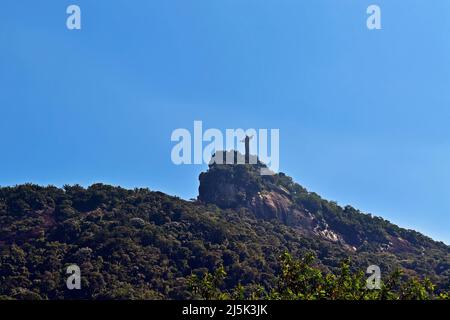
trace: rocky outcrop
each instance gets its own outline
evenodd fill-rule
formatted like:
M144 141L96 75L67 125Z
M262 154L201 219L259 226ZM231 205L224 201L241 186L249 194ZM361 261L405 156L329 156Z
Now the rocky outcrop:
M266 166L259 161L255 164L227 164L210 163L208 170L199 176L200 183L198 199L200 203L213 204L222 209L243 210L251 212L259 219L275 221L294 228L299 237L311 238L323 240L351 252L376 252L393 254L400 253L405 255L418 253L430 243L429 239L415 232L403 230L389 223L383 219L364 214L350 206L340 207L337 203L324 200L318 195L305 189L283 173L270 176L260 175L261 169ZM226 159L226 155L233 155L235 160L240 156L237 152L221 153L218 158Z
M267 176L261 176L259 169L265 165L258 162L257 165L241 164L219 164L211 163L208 171L201 174L199 178L200 182L198 200L205 203L212 203L223 209L235 209L243 207L251 211L259 218L269 220L276 220L284 224L292 226L300 225L309 230L313 230L314 220L312 216L305 210L300 210L293 202L289 191L275 183L273 177Z
M250 203L250 207L257 217L265 219L276 219L286 223L291 212L292 201L285 196L275 192L271 191L272 192L258 192L258 194L252 198Z

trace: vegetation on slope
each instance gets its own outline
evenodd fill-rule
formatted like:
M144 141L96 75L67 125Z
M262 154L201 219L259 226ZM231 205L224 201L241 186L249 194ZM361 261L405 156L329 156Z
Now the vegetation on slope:
M127 190L119 187L96 184L86 189L79 186L43 187L31 184L0 188L0 297L22 299L187 299L199 296L189 287L193 274L200 279L221 267L227 275L221 287L226 291L241 285L248 292L259 286L269 293L277 288L278 276L283 274L283 266L277 258L284 252L289 252L295 257L302 257L308 252L314 252L318 259L314 267L325 275L339 272L342 261L350 257L352 261L350 272L357 273L373 264L380 266L383 278L396 269L405 270L401 280L428 277L436 286L436 294L449 289L450 269L449 247L442 243L435 242L419 233L402 229L382 219L363 214L350 207L343 208L307 191L283 174L261 178L249 165L212 167L207 174L202 174L199 201L190 202L146 189ZM66 267L75 263L81 268L82 290L68 290L66 286ZM220 189L210 183L230 184L228 191L237 196L231 205L218 201L219 206L210 199L225 199ZM267 215L259 216L263 210ZM328 235L336 235L337 240Z
M382 281L379 288L375 289L368 288L366 276L362 271L354 273L350 271L350 261L346 260L342 262L340 270L337 274L329 273L325 274L319 269L313 265L314 255L310 253L299 259L294 259L289 253L285 253L280 256L281 272L274 287L268 291L262 286L257 286L249 289L239 285L230 290L220 288L227 275L222 266L213 273L206 273L201 279L194 274L190 279L190 285L197 299L214 300L242 300L247 299L256 300L353 300L450 300L449 292L437 293L434 285L426 278L422 280L413 278L406 281L401 281L402 270L395 270Z

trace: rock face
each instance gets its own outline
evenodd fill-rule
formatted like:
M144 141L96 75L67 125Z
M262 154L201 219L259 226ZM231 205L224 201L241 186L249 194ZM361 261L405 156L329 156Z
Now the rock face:
M257 217L265 219L276 219L285 223L289 220L289 216L291 211L292 203L287 190L282 190L274 184L273 177L269 176L260 176L259 169L265 166L259 162L255 165L247 164L218 164L212 163L207 172L201 174L199 178L200 182L198 199L202 202L208 203L212 203L223 209L236 209L240 207L244 207L249 209L254 212Z
M236 208L242 206L246 206L250 205L253 198L264 188L264 184L262 178L258 173L258 168L261 164L252 165L248 164L221 164L211 163L207 172L201 173L199 178L200 182L198 199L203 202L215 204L221 208ZM242 156L236 153L235 157Z
M270 192L264 191L266 192L260 192L252 198L251 203L251 207L254 211L257 216L261 218L268 219L274 219L287 223L289 219L288 218L291 212L292 201L285 196L272 191Z
M291 226L301 225L304 229L312 230L316 227L313 216L306 211L308 210L300 209L294 202L289 191L276 183L279 176L264 176L260 175L260 169L265 167L263 163L258 162L254 165L246 164L219 164L211 163L208 171L201 174L199 178L200 182L198 200L205 203L212 203L223 209L232 209L245 208L251 211L259 218L269 220L276 220L284 224Z
M256 218L278 222L295 229L298 234L305 238L316 237L352 252L368 251L395 253L413 253L417 251L419 241L425 245L431 240L417 233L403 230L383 219L363 213L350 206L341 207L334 202L325 200L316 194L309 192L283 173L267 176L261 175L259 171L267 166L257 160L257 164L224 164L210 163L208 171L201 174L199 178L200 182L198 200L202 203L217 205L220 209L246 210L252 212ZM234 157L239 157L236 151ZM224 157L223 153L218 157Z

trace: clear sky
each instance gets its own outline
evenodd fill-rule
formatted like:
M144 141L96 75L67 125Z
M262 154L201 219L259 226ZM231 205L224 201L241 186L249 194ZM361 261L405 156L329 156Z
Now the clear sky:
M350 204L360 209L383 217L401 226L417 230L450 244L450 1L446 0L370 0L157 0L40 0L2 0L0 6L0 186L30 182L47 185L107 183L130 188L144 186L188 199L197 196L198 174L206 167L201 165L175 166L170 159L172 131L177 128L192 129L194 120L202 120L205 128L280 128L280 169L305 187L343 205ZM66 7L71 4L80 5L82 12L82 30L69 31L66 27ZM366 27L366 8L377 3L382 9L382 30L369 31Z

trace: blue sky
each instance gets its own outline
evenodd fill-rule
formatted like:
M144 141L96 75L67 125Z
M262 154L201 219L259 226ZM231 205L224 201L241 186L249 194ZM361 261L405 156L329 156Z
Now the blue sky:
M177 128L192 129L194 120L202 120L205 128L280 128L280 169L307 188L343 205L348 204L383 217L401 226L417 230L450 244L450 39L450 4L448 0L421 1L311 0L215 0L114 1L98 0L44 1L2 0L0 9L0 186L31 182L46 185L109 183L130 188L143 186L189 199L197 196L198 175L206 166L175 166L170 159L172 131ZM82 12L82 31L69 31L66 27L66 7L71 4L80 5ZM366 28L366 8L375 2L382 10L382 30L370 31Z

